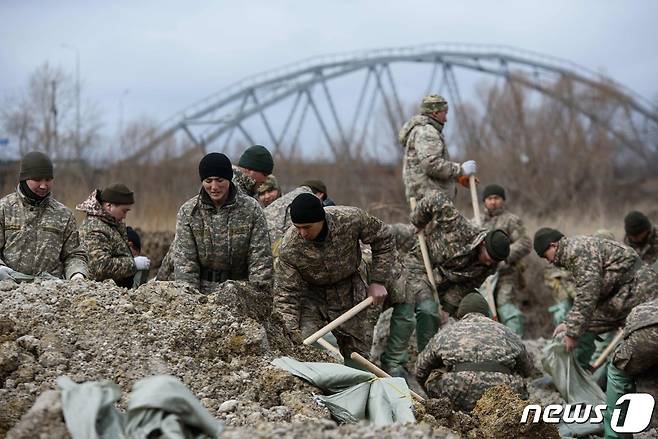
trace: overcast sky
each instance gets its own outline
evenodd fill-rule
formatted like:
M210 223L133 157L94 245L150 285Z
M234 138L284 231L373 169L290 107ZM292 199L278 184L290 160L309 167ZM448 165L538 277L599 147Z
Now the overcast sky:
M543 1L385 1L208 1L142 1L0 0L0 98L22 92L33 69L47 61L74 73L74 51L61 47L63 43L76 47L80 52L81 72L86 96L100 105L107 129L116 129L121 99L123 103L125 120L143 116L161 120L194 102L246 76L316 55L362 49L403 46L437 42L455 42L509 45L566 59L609 76L655 102L658 95L657 1L589 1L561 0Z

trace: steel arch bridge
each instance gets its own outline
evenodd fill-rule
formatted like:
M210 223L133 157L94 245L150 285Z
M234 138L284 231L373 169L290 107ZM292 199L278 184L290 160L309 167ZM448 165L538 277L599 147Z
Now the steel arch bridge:
M433 92L447 93L451 108L456 110L459 129L468 131L473 129L463 112L462 95L457 73L466 72L489 75L510 86L521 86L555 100L593 125L599 126L615 138L618 144L644 160L649 160L647 153L655 154L658 128L658 109L651 102L615 81L565 60L504 46L449 44L432 44L410 47L380 49L316 57L246 78L192 105L163 122L157 130L128 160L134 161L156 156L159 147L168 139L175 137L186 139L184 150L204 153L211 149L226 150L232 142L259 143L267 145L277 157L289 158L297 153L300 136L312 119L315 130L334 156L345 155L349 158L358 152L373 129L373 118L384 119L394 134L407 117L400 90L411 90L416 105L420 96ZM555 91L554 84L565 80L592 96L604 94L615 103L603 116L592 102L585 102ZM427 65L427 78L414 75L411 81L397 81L391 66L400 64ZM339 101L345 100L345 95L337 98L331 89L334 83L346 77L352 78L347 93L352 102L349 110L339 109Z

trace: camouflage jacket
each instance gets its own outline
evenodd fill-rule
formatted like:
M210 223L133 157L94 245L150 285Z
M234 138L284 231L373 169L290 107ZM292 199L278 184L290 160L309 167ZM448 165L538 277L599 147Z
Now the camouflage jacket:
M456 402L459 408L470 410L486 388L499 384L506 384L516 390L523 387L522 377L528 377L533 371L533 362L520 338L509 328L478 313L468 313L461 319L437 333L419 355L416 362L416 375L420 383L430 390L434 385L442 390L434 393L442 393ZM466 371L454 372L453 368L458 364L471 363L494 362L510 369L514 375L485 371ZM442 369L440 377L433 385L426 382L431 373L438 369Z
M88 265L91 278L98 281L109 279L120 281L133 276L137 272L127 238L126 227L123 222L118 222L102 208L97 196L99 191L95 189L86 200L75 208L79 211L85 212L87 216L83 221L79 229L80 237L87 250L89 259Z
M443 283L473 283L473 288L477 287L486 277L495 271L495 266L487 266L479 262L478 258L479 252L478 247L485 238L487 232L474 226L458 211L445 193L435 191L422 199L410 216L410 221L418 228L424 230L433 268L438 269L441 279L437 279L437 288ZM414 252L420 255L419 245L415 245Z
M70 279L76 272L88 276L86 250L80 241L75 219L72 211L49 195L39 203L35 202L22 194L18 187L16 191L0 199L0 263L24 274L33 275L45 272L57 277Z
M624 238L624 243L634 249L640 256L643 261L650 265L654 264L658 259L658 236L655 226L649 235L646 243L641 246L637 244L631 242L626 235Z
M301 186L277 199L264 209L264 212L270 237L274 248L278 247L278 243L286 231L292 224L289 212L290 205L297 196L303 193L313 193L311 189L307 186Z
M401 269L393 238L388 227L380 220L357 208L341 206L325 208L328 233L323 242L305 241L294 228L289 228L282 239L276 264L274 284L275 307L293 329L297 326L294 322L299 322L300 301L304 296L319 288L345 290L351 295L351 287L343 288L344 284L352 282L352 278L359 273L362 257L361 243L370 245L372 252L372 264L369 271L370 282L383 284L389 289L400 277ZM363 300L365 297L345 297L344 306L348 307L356 301Z
M407 199L414 196L418 202L430 191L437 190L446 193L451 200L455 198L456 190L455 182L461 171L461 164L450 161L448 149L445 144L444 137L442 133L443 125L427 116L423 115L415 115L400 128L398 140L405 149L403 168L403 180Z
M231 184L229 196L224 205L215 207L203 188L198 195L184 203L178 212L174 242L172 245L175 280L183 281L199 289L202 272L208 270L226 273L229 280L248 280L255 288L270 292L272 279L272 257L270 243L265 220L261 207L256 200L245 195Z
M566 335L577 338L589 329L591 319L598 308L607 316L622 321L644 291L634 291L635 287L644 288L655 282L655 273L644 273L648 268L633 249L616 241L587 236L563 237L558 243L554 265L559 268L564 268L572 274L575 283L576 295L572 308L565 320L567 327ZM641 269L648 279L638 284L633 277ZM624 288L624 295L617 294Z
M658 350L658 298L641 304L633 308L627 317L624 329L624 336L623 340L617 348L613 356L613 362L616 367L628 374L633 376L643 373L652 368L658 366L658 359L655 354Z
M505 261L506 264L512 266L519 262L521 259L529 254L532 248L532 243L520 218L509 212L504 208L491 212L485 208L481 216L482 226L488 230L501 229L510 237L510 253L508 257Z
M397 223L390 225L391 232L395 240L397 250L401 257L411 252L418 241L414 226L410 224Z
M232 180L235 186L245 194L248 196L256 198L258 185L255 180L251 177L243 173L237 166L233 166L233 178Z

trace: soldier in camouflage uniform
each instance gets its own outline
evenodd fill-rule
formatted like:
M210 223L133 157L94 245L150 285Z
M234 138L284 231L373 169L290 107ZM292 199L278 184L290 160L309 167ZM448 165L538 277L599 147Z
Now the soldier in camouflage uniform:
M310 186L303 184L278 199L264 209L264 212L267 223L268 230L272 244L273 254L277 257L280 241L286 231L292 224L289 211L292 201L299 195L303 193L314 194Z
M446 193L450 200L454 199L456 192L455 184L459 178L475 174L477 169L475 161L469 160L461 164L451 161L442 131L447 120L448 106L447 102L442 96L431 95L424 98L420 106L420 113L414 116L400 128L398 140L405 150L403 166L403 180L407 199L414 197L418 202L426 194L431 191L440 191Z
M79 211L85 212L87 216L83 221L79 229L80 237L86 247L88 253L90 277L97 281L112 279L119 287L132 288L134 281L134 277L139 270L148 270L150 263L147 257L141 256L134 257L128 242L127 231L124 220L135 201L133 194L124 184L115 184L102 190L94 190L86 200L75 208Z
M238 162L238 166L233 166L233 184L245 194L254 198L258 197L257 190L260 185L265 182L267 177L272 171L274 166L271 154L263 145L253 145L245 150Z
M295 340L300 341L369 296L373 297L376 305L382 303L390 292L390 303L396 303L403 292L400 284L403 280L394 241L386 224L358 208L341 206L324 208L320 200L312 194L305 193L297 196L290 206L291 219L295 227L289 228L282 239L275 268L274 292L275 308L282 316L288 331ZM361 315L347 321L333 331L346 364L354 364L349 360L352 351L367 357L372 339L372 324ZM372 263L366 280L362 269L362 258L361 243L369 245L372 251Z
M465 295L479 287L486 278L495 272L497 263L506 259L509 254L509 237L501 230L488 231L476 227L458 211L445 193L434 191L422 199L410 216L411 223L419 230L424 230L442 308L450 315L454 315L461 300ZM419 244L412 249L417 260L421 260Z
M484 210L481 216L481 223L483 227L489 230L501 229L508 235L511 243L509 256L503 262L499 263L497 271L499 276L496 284L495 295L496 304L499 321L509 327L522 338L524 331L524 317L519 307L521 290L524 283L523 276L524 265L521 260L531 252L532 244L521 219L506 209L506 196L504 188L495 184L486 186L483 192Z
M624 243L628 245L635 250L646 263L653 266L658 260L658 235L655 228L644 214L638 211L632 211L626 216L624 221L625 225L625 232Z
M566 348L570 353L577 345L581 352L579 362L583 363L582 359L589 359L594 349L594 335L613 330L623 325L624 320L634 306L653 299L658 293L658 275L642 261L636 252L629 247L611 240L588 236L565 237L560 231L548 228L541 228L536 232L533 245L536 253L557 267L566 269L574 278L576 293L572 307L564 321L556 327L554 335L566 331L564 342Z
M626 436L613 432L610 427L611 411L615 406L617 399L626 393L648 393L658 400L658 335L658 298L637 306L628 314L624 328L624 338L617 347L611 358L612 363L608 370L608 383L606 391L608 410L604 411L605 438L621 438ZM652 426L658 426L658 412L654 408Z
M38 152L29 152L22 159L18 186L15 192L8 195L0 200L0 273L2 277L10 276L15 272L30 275L45 273L61 278L76 280L87 277L87 255L83 246L80 242L75 218L71 210L53 198L51 192L53 185L53 164L45 154Z
M231 180L233 176L230 161L223 153L212 153L205 156L199 164L199 174L202 181L202 187L198 195L184 203L178 211L175 236L172 249L175 280L185 282L205 292L228 280L245 280L252 289L269 299L272 279L272 257L265 219L261 208L255 199L247 196L237 189Z
M456 410L471 411L481 396L488 388L498 385L506 385L524 397L528 397L523 378L529 376L533 371L533 363L520 338L507 327L490 319L488 305L485 299L478 293L470 293L461 302L457 314L458 321L444 329L433 337L424 351L419 354L416 364L416 375L419 383L424 386L429 397L435 398L448 397Z
M270 174L263 183L257 188L258 199L263 209L282 196L281 188L278 181L274 175Z

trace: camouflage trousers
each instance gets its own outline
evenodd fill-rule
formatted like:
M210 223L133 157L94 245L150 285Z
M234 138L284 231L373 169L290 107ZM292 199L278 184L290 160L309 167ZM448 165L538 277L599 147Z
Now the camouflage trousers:
M498 385L506 385L519 394L523 398L527 398L528 394L523 379L519 375L515 375L497 372L476 372L472 371L452 372L444 373L436 369L425 382L425 387L427 394L430 398L437 398L446 397L450 399L455 409L467 412L471 411L484 392L491 387Z
M302 337L306 338L331 321L335 319L366 297L366 286L358 272L346 280L330 286L314 287L302 298L300 309L300 326ZM332 330L346 364L352 365L350 359L351 352L356 352L368 359L372 339L372 335L376 316L380 311L380 307L371 306L343 324Z

